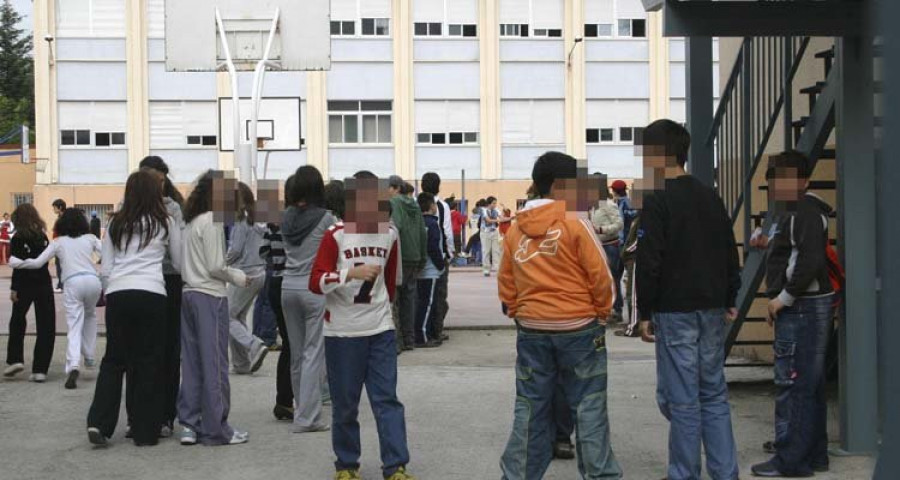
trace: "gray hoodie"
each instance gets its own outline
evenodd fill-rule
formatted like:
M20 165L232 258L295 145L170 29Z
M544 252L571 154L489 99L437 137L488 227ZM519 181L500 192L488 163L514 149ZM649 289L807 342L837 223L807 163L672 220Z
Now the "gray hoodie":
M309 277L320 244L326 230L337 222L335 217L329 212L319 207L297 207L291 206L284 213L282 225L282 233L286 258L285 269L283 273L282 289L304 290L308 289Z

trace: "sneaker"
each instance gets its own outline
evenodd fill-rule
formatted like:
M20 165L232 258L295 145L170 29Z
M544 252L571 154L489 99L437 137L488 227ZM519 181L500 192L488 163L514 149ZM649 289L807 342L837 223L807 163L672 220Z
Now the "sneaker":
M3 376L7 378L11 378L15 376L19 373L23 371L25 367L23 363L15 363L8 366L3 372Z
M440 340L442 342L446 342L450 340L450 336L447 334L442 332Z
M125 438L130 439L134 438L133 437L132 429L130 424L128 425L126 425L125 434Z
M198 441L197 434L192 430L186 427L185 426L179 436L179 440L181 445L185 446L189 446L196 445Z
M228 444L231 445L235 445L247 443L249 439L249 432L243 432L235 430L231 439Z
M269 350L265 345L265 344L260 341L255 348L255 351L251 351L251 364L250 373L254 373L260 369L267 354L268 354Z
M282 350L282 345L277 343L275 343L270 346L268 346L268 350L272 352L277 352Z
M362 480L358 470L354 469L347 469L345 470L338 470L334 476L334 480Z
M162 425L160 429L159 437L162 438L168 438L172 436L173 436L173 428L171 424L165 423L167 424Z
M38 383L44 383L46 380L46 374L40 373L32 373L29 379L31 382Z
M273 410L273 414L277 420L293 420L294 416L294 411L293 407L289 407L277 404L276 404Z
M415 344L415 348L436 348L442 345L439 341L431 340L427 341L429 342L421 343L417 343Z
M307 427L294 426L293 431L295 433L312 433L329 431L331 427L327 424L314 424Z
M59 294L63 293L63 289L58 287L54 289L54 293Z
M98 428L94 427L88 427L87 431L89 442L94 445L100 447L104 447L108 446L108 438L102 434Z
M553 452L555 458L568 460L570 459L574 459L575 457L574 445L569 442L562 441L564 442L555 442Z
M786 475L779 471L770 461L751 466L751 472L753 476L758 477L770 478L791 477L811 477L815 475L811 473L806 475Z
M73 370L68 373L67 379L64 385L66 389L77 389L77 380L79 376L79 370Z
M407 473L404 466L400 466L398 470L388 477L386 477L386 480L415 480L415 477Z
M86 368L91 369L95 368L97 364L96 360L92 358L86 358L85 357L84 362Z

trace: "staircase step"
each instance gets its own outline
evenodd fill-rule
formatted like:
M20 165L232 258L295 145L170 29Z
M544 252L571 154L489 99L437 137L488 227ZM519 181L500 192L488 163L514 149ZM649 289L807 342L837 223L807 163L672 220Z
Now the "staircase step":
M816 85L804 88L800 90L800 94L820 94L824 89L827 84L824 82L817 82Z
M833 47L819 52L815 53L815 58L823 59L828 58L834 58L835 56L835 51Z

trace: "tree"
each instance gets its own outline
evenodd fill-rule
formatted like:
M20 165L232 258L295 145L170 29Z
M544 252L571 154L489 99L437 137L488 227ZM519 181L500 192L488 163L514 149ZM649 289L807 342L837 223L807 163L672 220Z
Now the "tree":
M12 7L10 0L4 0L0 6L0 111L1 131L8 126L23 124L34 125L34 83L33 72L32 39L29 33L17 27L23 17ZM0 135L6 132L2 131Z

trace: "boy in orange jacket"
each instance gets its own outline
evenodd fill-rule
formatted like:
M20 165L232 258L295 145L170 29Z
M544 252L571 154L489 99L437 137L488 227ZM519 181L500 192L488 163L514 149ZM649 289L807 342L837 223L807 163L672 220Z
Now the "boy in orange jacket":
M551 460L554 428L551 412L551 403L559 377L577 427L576 444L579 471L584 479L621 478L622 472L610 447L606 397L607 379L607 357L605 343L605 325L615 298L614 284L602 249L588 221L569 217L565 200L573 193L566 186L577 178L576 159L562 153L548 152L536 161L532 174L534 193L538 198L527 203L517 216L504 241L498 282L500 299L509 317L517 322L516 405L512 432L501 461L504 480L520 480L542 478Z

